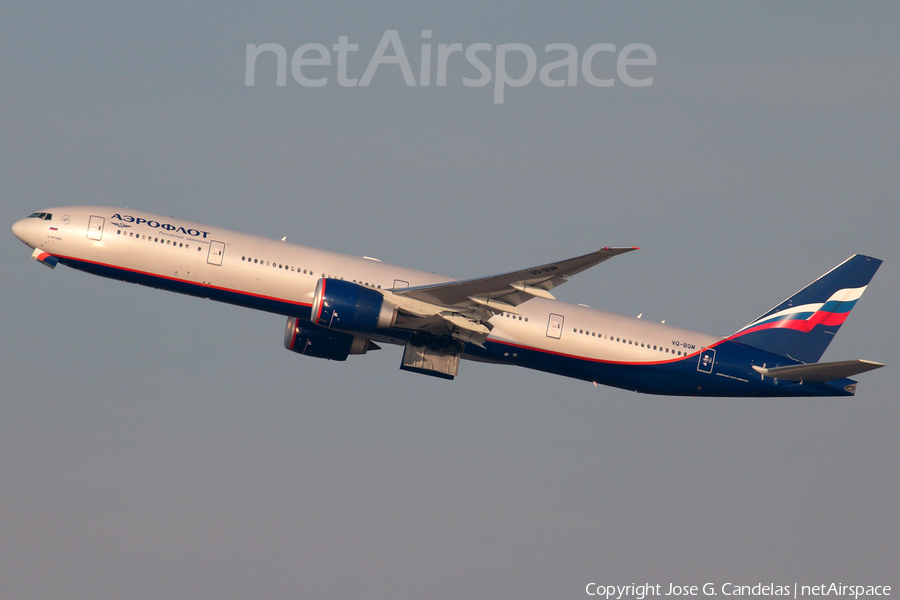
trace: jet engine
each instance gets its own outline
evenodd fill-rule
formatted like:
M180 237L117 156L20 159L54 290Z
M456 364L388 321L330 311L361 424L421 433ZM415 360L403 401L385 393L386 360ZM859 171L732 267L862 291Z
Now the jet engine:
M286 326L284 340L285 348L297 353L318 358L340 361L345 361L350 354L364 354L370 350L380 349L381 348L368 338L337 332L327 331L314 325L300 326L301 321L295 317L288 317Z
M343 331L369 333L376 329L391 327L396 323L397 311L390 303L386 302L383 295L378 291L362 285L334 278L322 278L317 282L312 304L311 321L320 326Z

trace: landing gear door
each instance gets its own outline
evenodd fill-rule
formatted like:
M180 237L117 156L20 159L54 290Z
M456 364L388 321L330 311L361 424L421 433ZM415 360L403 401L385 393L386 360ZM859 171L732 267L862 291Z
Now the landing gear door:
M102 237L103 229L105 221L104 217L90 216L87 232L87 238L93 240L100 241Z
M564 321L564 317L556 314L550 314L546 333L547 337L558 339L560 339Z
M211 241L208 256L208 263L214 265L220 266L223 260L225 248L225 244L218 241Z
M699 356L698 365L697 369L701 372L710 373L712 372L715 361L715 355L716 351L713 349L707 348L702 350Z

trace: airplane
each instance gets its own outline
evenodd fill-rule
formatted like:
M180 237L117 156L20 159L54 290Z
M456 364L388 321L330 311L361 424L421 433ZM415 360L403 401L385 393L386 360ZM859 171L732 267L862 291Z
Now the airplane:
M857 384L851 377L885 365L865 360L818 362L883 261L856 254L726 338L557 301L551 291L576 274L637 247L607 247L577 257L492 276L461 280L388 264L374 258L350 256L125 208L90 206L69 206L44 209L16 222L11 229L33 252L31 257L51 268L61 264L95 275L287 316L283 346L301 355L339 361L391 344L402 346L401 370L446 379L457 377L461 359L519 366L641 393L681 396L751 397L855 396Z

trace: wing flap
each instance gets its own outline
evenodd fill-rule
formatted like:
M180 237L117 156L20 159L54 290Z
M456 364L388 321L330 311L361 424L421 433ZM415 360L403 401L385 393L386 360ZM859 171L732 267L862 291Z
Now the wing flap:
M532 296L539 297L551 300L555 300L555 297L547 289L515 283L511 284L511 287L515 289L526 293Z

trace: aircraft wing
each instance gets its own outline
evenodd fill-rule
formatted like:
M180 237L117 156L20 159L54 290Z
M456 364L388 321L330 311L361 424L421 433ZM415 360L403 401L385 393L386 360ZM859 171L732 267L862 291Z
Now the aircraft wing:
M493 327L489 321L494 314L505 312L518 314L517 306L535 297L554 299L549 290L565 282L568 278L610 258L637 249L633 247L607 248L584 255L517 271L485 277L407 288L385 290L385 295L404 317L397 325L411 330L440 336L449 335L458 340L482 345Z
M638 249L633 247L607 248L581 256L517 271L485 277L393 290L394 294L438 306L459 308L482 306L497 312L507 311L515 313L514 307L534 297L553 299L550 290L566 281L570 277L615 256Z

